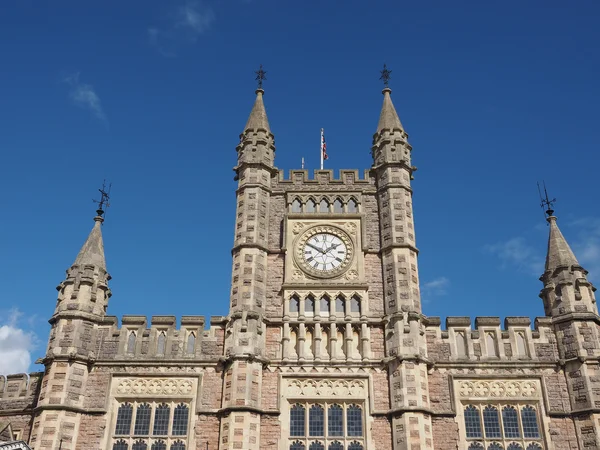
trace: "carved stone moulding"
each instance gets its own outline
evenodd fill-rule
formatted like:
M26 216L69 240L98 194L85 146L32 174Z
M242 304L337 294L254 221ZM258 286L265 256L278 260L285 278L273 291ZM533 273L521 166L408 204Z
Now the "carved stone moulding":
M462 399L484 399L488 398L501 399L540 399L542 394L539 380L535 379L524 379L520 380L517 379L513 380L456 380L455 384L458 396Z
M305 398L321 398L325 397L342 399L347 398L366 398L368 390L367 385L367 380L363 379L346 379L324 378L317 379L293 378L283 378L284 390L287 394L288 398L300 397Z
M131 378L124 378L118 377L113 380L113 391L116 396L191 396L195 392L197 379L191 378L143 378L139 377Z

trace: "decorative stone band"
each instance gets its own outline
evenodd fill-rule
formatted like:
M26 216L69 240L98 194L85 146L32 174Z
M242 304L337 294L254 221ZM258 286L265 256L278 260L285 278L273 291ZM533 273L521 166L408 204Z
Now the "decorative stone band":
M540 399L542 395L540 383L538 379L514 380L467 380L461 379L455 381L456 392L461 399L484 399L488 398L501 399Z
M306 379L284 378L284 392L286 392L288 398L318 398L322 399L329 398L352 399L352 398L361 399L366 399L368 390L366 380L362 379Z
M183 378L118 378L114 380L113 391L116 396L191 396L196 390L196 379L191 378L187 379Z

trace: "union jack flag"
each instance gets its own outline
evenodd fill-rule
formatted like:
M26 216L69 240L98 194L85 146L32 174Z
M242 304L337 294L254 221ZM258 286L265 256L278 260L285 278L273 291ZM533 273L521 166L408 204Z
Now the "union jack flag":
M324 160L328 160L328 155L326 149L326 144L323 128L321 131L321 145L322 159Z

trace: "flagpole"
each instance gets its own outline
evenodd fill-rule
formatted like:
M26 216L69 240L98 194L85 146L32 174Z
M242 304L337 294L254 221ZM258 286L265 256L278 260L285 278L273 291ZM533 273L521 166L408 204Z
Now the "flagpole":
M323 136L324 132L323 128L321 128L321 132L320 149L320 169L323 170L324 159L323 158Z

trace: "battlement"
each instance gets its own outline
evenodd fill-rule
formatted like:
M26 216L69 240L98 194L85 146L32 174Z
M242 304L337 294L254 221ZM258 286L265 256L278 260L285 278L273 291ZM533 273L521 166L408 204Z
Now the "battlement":
M97 347L98 360L117 358L124 359L142 359L155 358L168 359L187 358L214 359L222 356L225 331L227 320L226 316L214 316L209 319L209 328L205 328L206 320L204 316L182 316L178 324L175 316L152 316L149 322L147 316L126 315L121 318L121 327L118 326L118 317L108 315L100 325Z
M325 185L342 186L346 186L359 188L375 185L375 179L370 169L365 170L361 179L358 169L348 170L343 169L339 171L339 178L335 178L334 171L330 169L324 170L314 170L313 177L309 177L309 171L305 169L298 170L289 170L289 178L285 178L285 174L284 170L279 170L279 175L276 179L275 186L288 187L294 186L313 187L321 187Z
M34 399L36 397L39 384L42 380L43 374L42 372L33 372L29 374L22 373L16 374L12 374L5 376L0 374L0 401L13 401ZM3 409L10 409L0 406L0 411Z
M489 361L534 360L547 362L558 360L558 351L556 345L556 339L552 326L551 317L539 317L535 318L532 329L530 317L506 317L502 328L500 317L475 317L474 328L470 317L447 317L444 330L441 326L441 319L437 317L428 317L425 322L429 354L436 361L463 360Z

